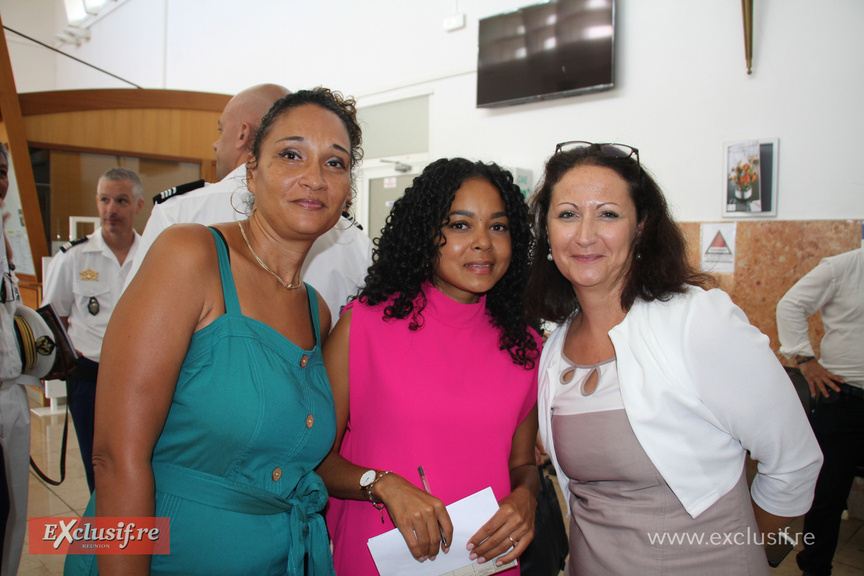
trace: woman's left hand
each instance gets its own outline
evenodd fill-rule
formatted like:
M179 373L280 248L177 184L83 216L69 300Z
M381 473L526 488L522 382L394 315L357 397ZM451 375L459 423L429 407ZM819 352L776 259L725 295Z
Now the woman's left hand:
M534 522L537 500L525 486L519 486L499 502L499 509L492 518L488 521L472 536L467 545L467 549L471 552L470 559L482 563L507 553L496 561L496 565L500 566L515 560L524 552L534 535Z

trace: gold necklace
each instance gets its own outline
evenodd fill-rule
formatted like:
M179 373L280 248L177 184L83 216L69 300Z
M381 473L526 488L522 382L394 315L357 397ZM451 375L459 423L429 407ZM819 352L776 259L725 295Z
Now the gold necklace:
M302 283L293 284L284 282L279 275L272 271L262 260L253 249L248 239L244 229L240 221L236 221L246 244L256 261L262 268L276 279L285 289L290 290L299 289Z

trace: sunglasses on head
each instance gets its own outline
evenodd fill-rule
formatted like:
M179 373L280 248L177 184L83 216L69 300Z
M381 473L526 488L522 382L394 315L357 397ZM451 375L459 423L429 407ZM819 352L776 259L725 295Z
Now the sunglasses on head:
M617 143L597 143L576 140L564 142L557 144L555 150L555 154L565 152L576 151L585 148L597 150L604 154L612 157L624 159L634 157L637 163L637 167L641 169L638 149L629 145Z

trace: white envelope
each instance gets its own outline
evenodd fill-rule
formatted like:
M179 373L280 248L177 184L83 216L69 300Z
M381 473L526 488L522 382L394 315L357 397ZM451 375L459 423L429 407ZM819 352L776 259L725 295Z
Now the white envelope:
M469 552L465 548L470 538L498 511L498 504L490 486L446 507L454 527L453 540L448 554L439 553L434 561L427 560L421 564L412 556L401 534L397 528L368 540L368 546L381 576L487 576L513 567L518 563L515 561L496 568L494 559L481 564L469 559Z

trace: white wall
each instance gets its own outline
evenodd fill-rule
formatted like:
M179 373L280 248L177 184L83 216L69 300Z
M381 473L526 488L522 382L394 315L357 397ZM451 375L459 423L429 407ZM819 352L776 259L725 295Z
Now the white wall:
M477 19L532 3L522 0L130 0L94 26L90 42L69 52L145 87L233 93L258 82L271 81L296 89L322 84L358 97L361 106L431 92L431 157L462 155L532 169L537 179L556 142L572 139L625 142L640 148L642 161L659 179L679 219L689 221L719 220L724 186L723 141L779 137L779 219L827 219L864 218L864 173L857 164L864 158L864 57L864 3L860 0L756 0L754 9L754 74L746 75L741 8L737 0L617 0L617 87L610 92L492 110L475 108ZM55 66L35 66L32 51L16 48L12 55L19 91L124 86L120 82L58 57ZM4 24L11 26L34 19L28 8L53 3L49 0L13 0L0 0ZM458 10L467 14L467 28L449 33L442 29L442 18ZM61 0L53 0L55 12L63 10ZM44 41L60 29L44 31Z
M8 30L4 30L12 62L16 85L19 92L30 92L56 89L56 60L52 52ZM30 37L49 44L54 34L66 24L56 12L57 0L0 0L0 14L4 25Z

